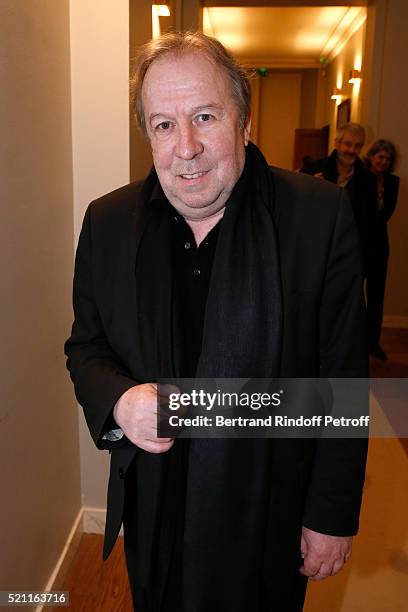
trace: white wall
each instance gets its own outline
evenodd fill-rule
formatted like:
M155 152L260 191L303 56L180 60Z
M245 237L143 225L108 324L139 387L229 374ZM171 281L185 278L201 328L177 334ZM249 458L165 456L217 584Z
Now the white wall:
M121 0L70 0L71 75L74 196L75 239L77 239L86 205L93 199L129 182L129 11L128 2Z
M90 201L129 182L129 3L124 0L70 0L72 120L74 205L74 232L76 245L85 209ZM92 442L81 413L80 422L81 475L83 504L87 506L105 507L108 464L108 454L97 451Z

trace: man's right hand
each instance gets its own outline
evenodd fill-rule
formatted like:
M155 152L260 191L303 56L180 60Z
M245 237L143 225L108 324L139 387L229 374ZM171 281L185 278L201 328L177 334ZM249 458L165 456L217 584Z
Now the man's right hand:
M153 383L148 383L135 386L127 390L119 399L115 405L113 412L114 419L128 439L134 444L142 449L152 453L162 453L168 451L174 443L174 439L170 438L157 438L157 384Z

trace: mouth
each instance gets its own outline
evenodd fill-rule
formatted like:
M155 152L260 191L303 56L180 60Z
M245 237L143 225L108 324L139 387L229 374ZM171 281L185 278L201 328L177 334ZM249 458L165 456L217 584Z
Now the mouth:
M345 161L354 162L357 156L352 154L346 154L348 153L344 154L343 158Z
M178 175L181 179L189 181L195 180L200 178L206 174L207 174L207 171L200 171L202 172L188 173L184 174L180 174Z

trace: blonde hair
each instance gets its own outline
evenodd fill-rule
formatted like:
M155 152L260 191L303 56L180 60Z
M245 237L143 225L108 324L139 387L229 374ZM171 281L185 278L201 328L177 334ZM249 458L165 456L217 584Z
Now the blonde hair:
M142 90L144 79L149 68L154 61L166 55L180 56L184 54L197 53L203 54L207 59L224 70L230 83L232 95L236 103L239 113L241 127L243 127L250 112L251 91L247 73L219 41L200 32L171 32L163 35L156 39L150 41L141 47L138 55L136 68L131 82L132 104L135 111L137 123L144 134L147 135L142 99Z

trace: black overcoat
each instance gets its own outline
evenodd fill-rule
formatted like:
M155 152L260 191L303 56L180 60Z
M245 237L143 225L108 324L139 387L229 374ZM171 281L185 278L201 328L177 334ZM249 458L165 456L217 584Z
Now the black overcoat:
M373 237L377 226L377 193L376 180L373 174L365 168L361 160L357 158L354 164L354 174L345 187L352 205L359 235L363 256L363 261L365 269L368 267L375 245ZM335 148L330 155L322 159L316 160L309 164L307 168L302 168L301 172L314 175L320 172L326 180L336 184L338 179L337 158L337 152Z
M383 194L384 202L383 209L378 211L377 216L377 224L373 231L374 235L373 237L376 257L385 258L389 256L390 251L387 224L394 212L398 200L399 184L399 177L390 173L384 173L383 179L384 195Z
M157 484L156 456L142 451L125 439L115 444L101 438L112 425L112 410L119 397L130 387L143 382L139 369L140 353L135 326L135 261L143 226L140 210L146 198L142 183L134 183L117 190L91 203L85 216L76 257L74 288L75 319L71 336L66 345L69 369L93 439L99 449L110 449L111 459L104 551L104 559L108 556L115 542L122 522L126 473L135 458L143 472L141 479L151 495L152 507L145 507L141 549L146 551L146 561L140 571L140 585L146 586L149 563L149 543L157 510L154 505ZM366 377L368 370L362 285L362 264L353 212L344 190L315 178L271 168L274 191L273 213L279 247L283 308L283 337L280 361L281 377ZM301 524L322 533L345 536L357 533L367 445L365 440L291 440L274 441L270 517L266 537L265 573L279 585L285 583L285 572L294 556L298 557Z

